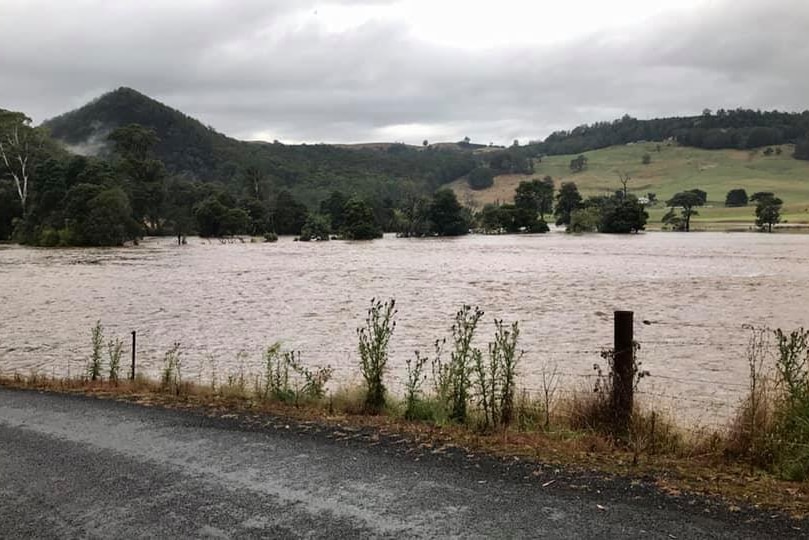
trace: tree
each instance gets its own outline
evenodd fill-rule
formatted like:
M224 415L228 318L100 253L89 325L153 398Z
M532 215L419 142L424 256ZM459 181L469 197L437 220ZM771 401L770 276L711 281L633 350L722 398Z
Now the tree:
M185 237L194 229L195 223L195 218L193 209L199 200L199 193L197 187L193 183L183 179L175 178L167 184L166 205L166 214L167 218L170 222L171 229L173 233L177 238L178 245L185 244Z
M494 183L494 173L489 167L478 167L470 172L468 178L468 185L474 190L482 190L491 187Z
M224 223L228 209L216 196L212 195L197 205L194 211L194 215L199 235L204 238L211 237L220 237L224 235Z
M267 204L256 198L249 197L240 201L239 207L247 213L249 221L248 232L252 235L262 235L268 231L269 227L269 210Z
M313 213L308 216L306 223L302 227L300 238L301 241L309 241L313 240L318 241L328 241L330 237L331 229L329 216Z
M691 192L689 193L694 193L700 199L701 203L701 205L705 205L707 202L707 192L704 191L700 189L692 189L687 191Z
M337 232L343 228L345 207L348 201L348 197L342 192L336 190L331 193L329 197L321 202L319 209L320 213L329 217L331 230Z
M154 130L137 124L131 124L116 129L107 138L114 144L114 150L120 159L118 170L125 178L130 197L134 219L140 223L147 222L150 229L154 231L160 229L163 216L166 190L165 182L166 174L163 162L152 157L153 149L159 140Z
M644 165L648 165L651 163L652 159L651 160L651 156L648 152L643 154L642 159L642 164ZM659 144L658 147L659 149Z
M668 212L665 213L661 220L663 225L670 228L675 231L684 231L684 221L682 217L676 213L675 209L671 208Z
M556 218L556 226L570 224L571 214L573 211L582 207L582 198L575 183L571 182L563 182L556 197L556 207L554 211Z
M571 171L576 172L580 172L586 168L588 159L583 155L579 155L578 157L571 160L569 167Z
M754 194L750 199L758 202L755 210L756 220L756 225L761 229L767 228L768 232L772 232L773 226L781 221L780 213L783 203L781 199L774 196L774 194L767 192L762 192Z
M464 214L463 209L453 191L447 188L438 190L434 195L430 205L428 214L432 225L431 229L433 233L439 236L458 236L468 234L469 230L469 223Z
M547 175L543 180L535 179L520 182L515 191L514 203L517 210L516 219L518 228L524 228L530 232L548 232L549 228L543 216L552 212L554 192L553 180Z
M40 129L31 128L31 119L22 113L0 109L0 162L13 180L20 201L23 217L26 213L31 174L33 167L32 159L36 152L41 146L44 140L44 135Z
M625 197L616 196L599 199L600 213L600 218L598 230L603 233L623 234L634 233L644 230L648 218L648 214L635 196L630 194Z
M478 215L479 225L483 232L488 234L499 233L506 228L503 224L503 212L500 205L490 203L485 205Z
M627 186L629 181L631 180L631 175L627 172L617 172L622 188L621 193L622 191L622 199L626 199L628 194L628 190Z
M98 184L81 183L70 188L64 199L64 226L61 243L70 245L87 246L111 246L122 245L126 240L135 239L139 228L132 218L128 200L124 191L117 187L107 188Z
M581 208L574 210L571 214L570 224L569 224L565 232L578 233L593 232L597 230L601 219L600 210L596 207L589 207L587 208Z
M673 209L678 207L682 209L681 214L684 223L682 229L686 232L690 232L690 223L691 217L699 214L694 208L703 206L704 202L703 198L692 190L675 194L666 204Z
M737 188L729 191L726 196L725 205L727 207L738 207L747 206L749 201L748 196L745 189Z
M341 232L346 239L353 240L368 240L382 237L382 231L376 224L372 207L364 200L357 197L353 197L347 201L344 210L344 225Z
M308 211L307 207L295 199L288 190L283 190L277 194L274 211L271 216L271 232L275 232L282 235L298 235L307 219Z
M11 181L7 181L0 179L0 241L4 241L11 238L15 221L22 216L22 211L16 190Z
M91 246L117 246L137 237L139 232L138 224L132 219L128 198L122 189L117 187L102 191L88 203L88 212L79 231L81 238L80 244Z
M114 151L124 159L134 161L144 161L149 157L154 147L158 143L159 139L154 130L138 124L129 124L129 125L115 129L107 138L114 143Z
M802 139L796 143L794 150L793 157L800 160L809 160L809 139Z

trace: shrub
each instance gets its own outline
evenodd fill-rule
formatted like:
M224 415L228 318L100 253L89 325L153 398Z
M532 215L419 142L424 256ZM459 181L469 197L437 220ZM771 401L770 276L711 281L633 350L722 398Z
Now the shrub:
M359 343L360 369L366 385L366 395L365 404L367 412L378 413L384 409L386 396L386 390L383 379L388 359L388 344L396 324L394 320L396 314L394 298L384 302L372 299L365 323L365 327L357 329Z
M93 382L102 378L102 350L104 342L103 327L98 320L92 331L92 350L90 360L87 369L88 374Z
M481 190L493 186L494 182L494 173L489 167L478 167L469 173L467 181L470 188L474 190Z
M50 227L46 227L41 231L37 244L42 247L54 247L60 244L60 236L58 231Z
M573 401L570 419L571 425L574 429L590 429L607 434L612 434L616 424L613 386L613 382L616 376L614 369L615 353L613 349L604 349L600 354L602 359L606 361L606 369L596 362L593 366L596 376L592 392L588 395L579 395ZM644 377L649 376L649 372L641 369L642 362L637 360L637 353L640 349L640 344L633 342L633 358L632 373L633 389L637 389L639 383Z

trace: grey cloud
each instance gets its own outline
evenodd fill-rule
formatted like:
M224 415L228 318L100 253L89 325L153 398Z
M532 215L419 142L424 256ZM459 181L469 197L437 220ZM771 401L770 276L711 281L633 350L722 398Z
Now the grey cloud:
M16 45L0 55L0 106L25 110L39 121L76 106L99 93L123 85L132 86L234 136L250 138L259 133L284 140L349 142L374 139L382 135L417 143L423 138L456 140L466 135L484 142L545 137L550 131L628 114L640 117L698 113L705 107L743 107L804 110L809 88L809 44L803 35L809 24L809 2L788 0L766 3L724 1L682 16L653 19L619 34L598 33L561 44L474 51L447 48L415 40L403 22L372 22L345 33L324 33L314 22L292 29L281 24L296 9L317 9L318 2L227 2L220 0L200 10L189 2L166 7L164 2L140 3L138 10L118 11L101 2L79 14L62 2L37 2L45 14L36 32L24 16L35 8L0 7L0 33ZM391 127L410 124L425 126L425 135L417 135Z

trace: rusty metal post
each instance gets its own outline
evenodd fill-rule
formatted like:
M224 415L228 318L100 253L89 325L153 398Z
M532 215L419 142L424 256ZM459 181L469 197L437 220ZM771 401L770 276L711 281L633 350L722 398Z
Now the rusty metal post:
M131 334L132 338L131 355L131 367L130 378L133 382L135 380L136 366L136 331L132 331Z
M613 361L612 402L615 435L621 436L628 434L633 406L634 350L633 311L614 311L614 357Z

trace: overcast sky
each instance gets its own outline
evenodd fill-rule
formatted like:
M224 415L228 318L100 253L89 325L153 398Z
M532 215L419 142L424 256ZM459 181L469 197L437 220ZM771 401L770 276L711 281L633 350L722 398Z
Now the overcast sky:
M234 137L290 142L431 141L459 140L467 135L477 142L501 144L543 138L552 131L630 114L642 118L741 107L801 111L809 108L809 0L557 0L497 0L488 2L469 0L0 0L0 107L24 111L38 123L119 86L133 87Z

